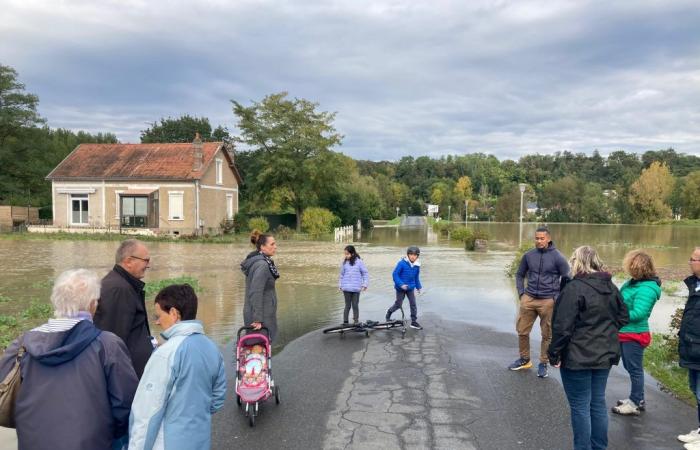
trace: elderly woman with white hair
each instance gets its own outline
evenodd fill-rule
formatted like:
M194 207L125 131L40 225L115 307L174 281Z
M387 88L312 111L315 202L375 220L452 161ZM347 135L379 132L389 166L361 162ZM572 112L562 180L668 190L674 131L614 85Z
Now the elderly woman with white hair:
M0 361L0 379L4 378L12 368L22 347L25 351L21 364L22 383L15 404L15 418L19 449L39 450L44 449L111 449L114 441L124 437L128 429L128 421L131 405L138 383L128 352L122 340L112 333L97 329L92 322L100 291L100 281L96 274L87 270L79 269L65 272L56 279L51 296L55 318L23 335L10 345Z
M548 351L550 363L555 367L559 367L562 382L570 407L575 450L606 449L608 442L608 419L605 395L607 381L611 366L619 363L621 350L618 340L618 330L629 322L629 315L622 296L595 250L587 245L575 249L570 260L572 280L566 284L555 304L552 322L552 339Z

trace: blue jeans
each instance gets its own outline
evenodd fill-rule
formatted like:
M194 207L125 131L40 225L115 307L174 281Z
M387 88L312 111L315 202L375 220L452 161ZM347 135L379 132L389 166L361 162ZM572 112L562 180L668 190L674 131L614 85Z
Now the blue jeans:
M631 389L629 397L636 405L640 405L640 401L644 400L644 371L643 366L644 348L637 342L621 342L621 354L624 367L630 375L631 385Z
M610 369L572 370L561 368L560 372L563 385L571 409L571 420L574 438L574 450L601 450L607 448L608 414L605 399L606 385Z
M692 369L688 369L689 379L689 387L696 397L697 404L698 420L700 424L700 370Z

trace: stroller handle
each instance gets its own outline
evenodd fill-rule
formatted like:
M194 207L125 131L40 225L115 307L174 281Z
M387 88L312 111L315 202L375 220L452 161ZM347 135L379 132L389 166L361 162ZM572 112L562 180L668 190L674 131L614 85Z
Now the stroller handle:
M255 330L255 328L251 326L244 326L240 328L239 328L237 332L237 341L239 341L241 337L241 333L244 331L254 330L257 331L264 331L267 336L268 340L270 337L270 333L268 328L264 326L262 326L259 330Z

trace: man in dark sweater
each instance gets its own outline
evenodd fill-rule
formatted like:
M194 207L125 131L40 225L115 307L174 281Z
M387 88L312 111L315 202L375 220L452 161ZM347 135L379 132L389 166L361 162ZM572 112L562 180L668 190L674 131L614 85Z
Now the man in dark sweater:
M145 296L143 279L146 271L149 267L150 257L147 247L141 241L130 239L121 243L116 253L114 267L102 280L100 299L94 319L94 324L100 329L114 333L124 341L129 352L137 377L141 378L146 364L154 348L150 334L147 312L145 305Z
M535 249L528 251L522 258L516 276L516 285L520 299L519 311L516 326L519 339L519 349L520 357L508 367L511 371L532 368L532 363L530 359L530 332L536 319L540 318L541 338L540 362L538 366L538 376L543 378L548 376L547 368L548 360L547 350L551 339L551 323L554 306L554 300L558 295L562 278L569 275L569 266L565 258L555 247L551 239L549 231L546 227L539 227L535 234ZM524 284L527 275L527 285Z

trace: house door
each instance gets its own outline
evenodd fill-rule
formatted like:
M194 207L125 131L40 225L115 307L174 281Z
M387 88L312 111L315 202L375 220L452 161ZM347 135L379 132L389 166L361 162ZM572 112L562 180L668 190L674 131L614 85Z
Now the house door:
M121 196L121 227L138 228L144 228L148 227L148 196Z

